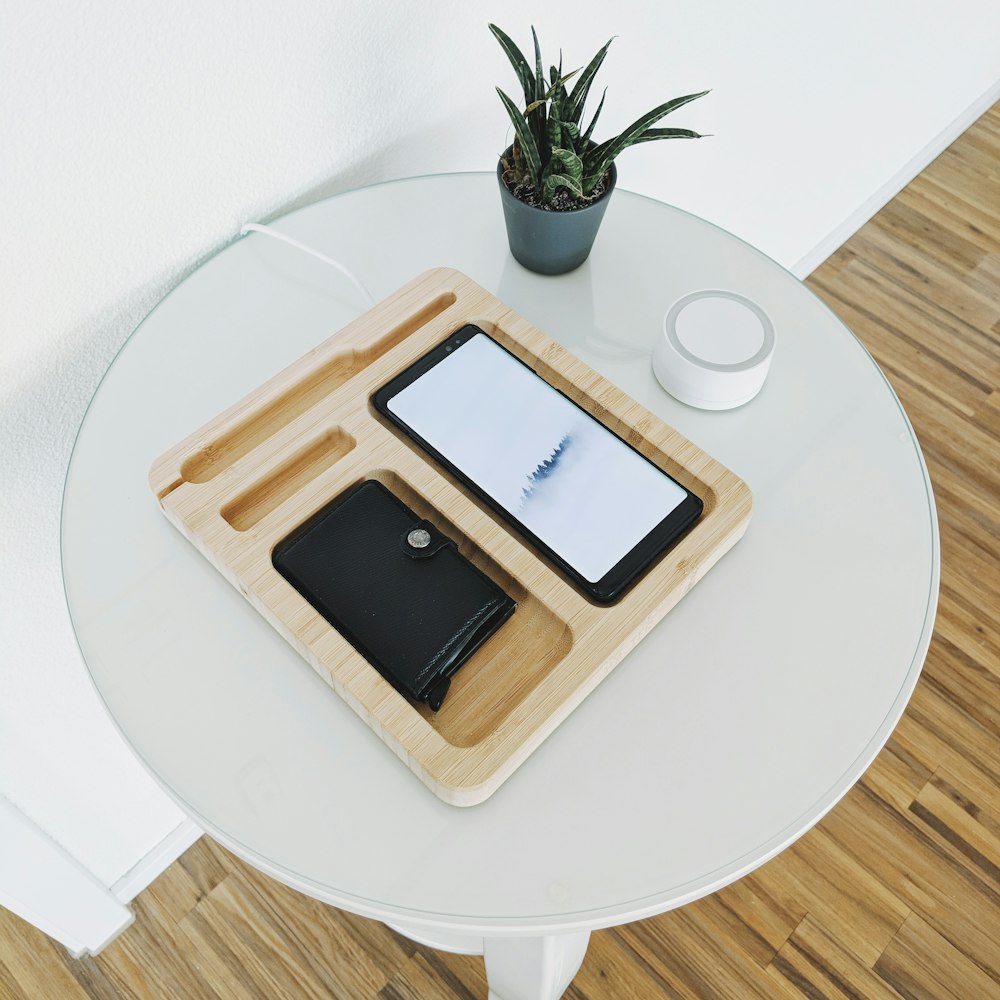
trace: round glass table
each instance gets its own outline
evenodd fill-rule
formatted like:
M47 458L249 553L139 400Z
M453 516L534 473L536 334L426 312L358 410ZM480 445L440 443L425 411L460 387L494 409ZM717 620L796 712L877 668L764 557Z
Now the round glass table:
M914 688L930 641L940 575L936 515L926 468L906 414L872 358L830 310L781 267L723 230L668 206L622 190L614 194L591 258L574 273L550 279L526 271L509 256L494 175L462 174L410 179L349 192L286 215L274 227L348 266L379 299L427 268L448 264L467 274L743 478L754 493L754 514L745 536L487 802L462 810L437 800L162 515L146 481L152 459L366 309L356 289L338 271L286 244L252 233L213 256L160 303L128 340L99 386L79 433L67 478L62 525L63 570L69 608L86 664L115 724L153 777L207 832L250 864L319 900L391 923L417 939L455 950L484 951L494 997L557 997L576 973L591 930L662 912L712 892L762 864L810 828L857 780L887 740ZM728 289L757 302L774 321L778 347L761 395L734 411L690 409L667 395L654 379L649 360L666 311L681 295L704 288Z

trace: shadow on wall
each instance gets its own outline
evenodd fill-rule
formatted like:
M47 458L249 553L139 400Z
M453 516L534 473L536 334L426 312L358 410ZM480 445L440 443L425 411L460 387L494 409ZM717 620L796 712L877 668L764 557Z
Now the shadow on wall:
M328 178L309 187L299 194L257 218L248 218L243 222L252 221L267 222L321 200L359 188L399 178L420 175L424 169L431 169L426 163L426 157L413 161L413 150L425 149L433 138L434 129L425 129L419 135L409 134L383 144L375 151ZM484 161L480 169L489 170L492 164ZM445 140L445 132L440 137Z
M116 797L135 782L147 783L151 798L161 794L143 773L131 774L132 760L124 761L118 778L106 769L115 762L118 738L89 686L66 610L60 566L60 522L63 485L77 431L105 372L132 332L161 299L206 260L236 239L240 223L254 218L250 211L206 251L160 270L154 277L30 354L17 372L8 369L0 381L0 481L0 540L4 558L0 564L0 646L7 669L0 670L0 790L72 851L76 846L73 831L59 828L59 817L103 813L112 821L122 804ZM387 161L382 148L350 168L324 180L270 212L271 218L370 180L376 169ZM78 780L81 773L100 774L99 786L85 789ZM35 339L28 330L21 332L23 342ZM113 829L107 831L110 844L115 841Z
M214 245L192 259L167 268L141 288L103 308L31 358L30 368L16 375L9 386L0 385L0 408L5 416L0 431L0 474L4 474L4 501L0 511L0 526L13 527L5 522L28 510L36 514L49 507L58 515L59 500L75 436L90 401L108 367L132 333L155 306L198 267L237 239L242 223L262 219L273 220L315 202L366 184L394 179L386 176L375 181L378 168L394 157L392 147L404 148L406 141L400 140L313 186L260 216L251 211Z
M150 826L163 838L179 821L179 813L129 757L92 690L82 665L66 608L61 579L59 533L63 482L76 432L90 398L118 346L119 306L87 321L66 338L33 358L30 372L22 372L17 385L0 399L0 479L4 483L0 514L3 559L0 565L0 639L4 668L0 670L0 791L108 886L136 861L134 844ZM142 316L157 293L149 288L131 299L128 307ZM123 803L141 800L143 812L137 821L123 820Z

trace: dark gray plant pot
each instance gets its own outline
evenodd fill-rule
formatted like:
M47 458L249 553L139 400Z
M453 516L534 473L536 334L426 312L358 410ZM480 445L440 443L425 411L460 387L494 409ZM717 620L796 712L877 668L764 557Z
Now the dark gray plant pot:
M617 170L613 163L610 169L610 182L606 191L598 200L587 206L570 211L549 211L526 204L515 197L502 180L502 165L498 163L497 174L511 252L515 259L525 267L540 274L553 275L566 273L580 266L588 258L617 179Z

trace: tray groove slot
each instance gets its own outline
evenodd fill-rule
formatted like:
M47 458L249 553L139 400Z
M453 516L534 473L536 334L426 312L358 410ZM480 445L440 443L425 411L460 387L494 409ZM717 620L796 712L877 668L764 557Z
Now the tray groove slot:
M251 529L304 486L338 462L356 447L355 438L337 426L325 432L223 507L220 512L224 520L238 532Z
M373 469L364 478L379 481L418 514L432 521L441 531L455 542L462 555L518 602L517 611L473 656L453 677L447 698L439 712L434 712L424 705L408 702L447 743L458 748L473 748L502 725L504 721L543 680L573 650L574 638L571 626L552 606L529 589L502 566L476 541L455 525L444 511L435 506L416 488L396 471L389 469Z
M263 441L272 436L444 311L456 301L455 292L447 291L435 297L364 349L356 349L336 355L274 398L254 413L235 424L223 434L184 461L181 467L182 482L206 483L245 456Z

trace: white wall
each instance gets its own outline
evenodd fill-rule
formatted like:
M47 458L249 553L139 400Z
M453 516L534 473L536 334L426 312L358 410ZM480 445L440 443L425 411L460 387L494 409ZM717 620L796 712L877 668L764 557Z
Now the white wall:
M493 85L517 95L515 79L485 25L494 19L526 47L532 20L549 54L563 45L566 66L582 65L611 34L618 34L598 83L610 86L602 124L619 127L666 98L711 86L713 94L677 114L675 123L714 134L709 140L646 145L622 154L619 184L685 207L730 229L801 272L826 254L924 162L1000 81L1000 6L991 0L846 0L834 5L708 0L697 4L505 3L244 2L0 2L0 484L0 790L106 885L112 885L177 826L182 817L130 758L91 692L64 611L58 564L59 501L65 466L85 404L116 349L156 301L199 261L234 237L241 224L349 187L398 176L448 170L492 169L509 131Z

